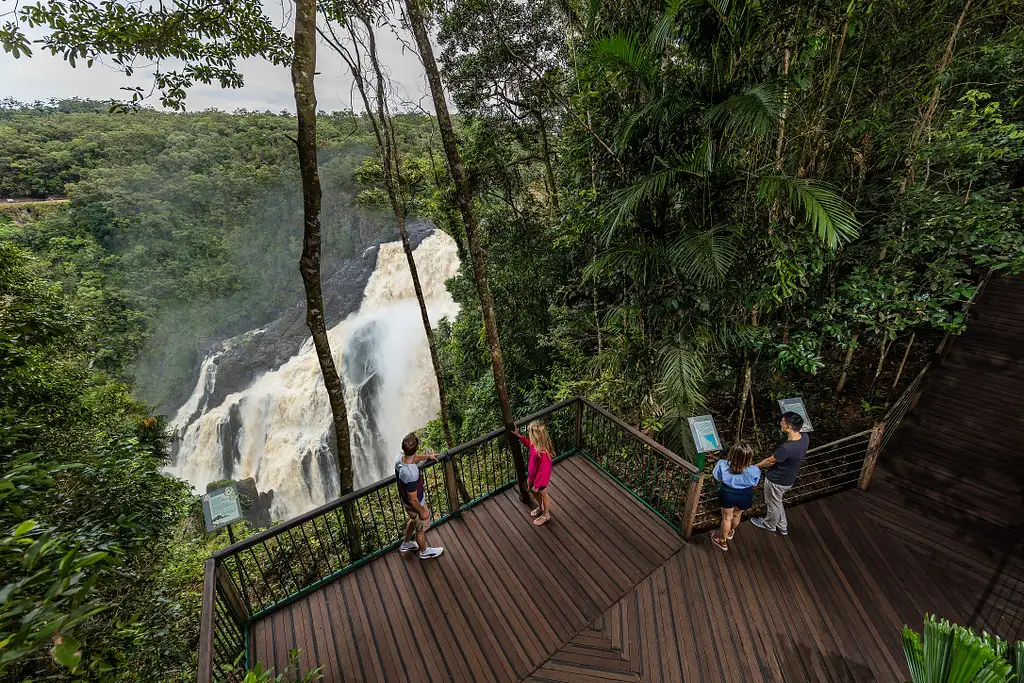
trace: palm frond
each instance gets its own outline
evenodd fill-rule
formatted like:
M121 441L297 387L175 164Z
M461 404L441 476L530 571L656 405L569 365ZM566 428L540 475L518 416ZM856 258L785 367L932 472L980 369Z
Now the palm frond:
M679 418L707 409L707 400L703 393L705 373L709 357L709 347L699 335L687 340L681 335L664 347L661 352L660 375L661 388L665 395L666 402L671 406L670 412Z
M620 274L644 286L654 279L656 273L661 271L665 255L648 241L638 239L608 247L583 269L583 281L590 281L605 276Z
M670 248L671 263L684 277L700 285L707 286L717 284L723 281L731 268L737 254L737 249L732 234L721 228L712 228L707 230L696 232L684 231Z
M904 626L902 634L902 641L904 653L911 673L911 683L927 683L924 661L923 645L919 634L908 627Z
M648 37L646 43L650 52L654 54L660 54L668 45L674 33L678 31L677 18L680 10L683 5L683 0L669 0L665 9Z
M671 102L672 97L659 97L649 102L644 106L629 114L621 125L615 139L615 150L620 153L626 150L635 137L643 138L649 133L657 128L665 116Z
M837 191L827 184L816 181L776 175L762 178L759 187L759 194L762 199L768 201L786 201L793 213L802 217L822 242L832 248L857 236L859 225L852 205L840 196Z
M658 66L657 57L653 56L635 33L619 33L599 41L595 46L595 55L598 61L610 66L618 67L634 74L642 79L648 86L655 80Z
M710 138L705 137L684 159L680 165L681 168L687 172L698 177L705 177L710 174L713 168L714 156L713 154L714 150L713 144Z
M744 92L732 96L720 103L709 108L704 114L703 119L706 124L727 136L738 135L765 138L776 128L782 111L783 89L776 84L764 83L747 88Z
M675 182L681 172L676 169L667 169L643 177L628 187L614 193L606 206L608 217L603 235L603 239L606 245L610 243L619 227L626 221L633 217L641 206L663 195L668 187Z

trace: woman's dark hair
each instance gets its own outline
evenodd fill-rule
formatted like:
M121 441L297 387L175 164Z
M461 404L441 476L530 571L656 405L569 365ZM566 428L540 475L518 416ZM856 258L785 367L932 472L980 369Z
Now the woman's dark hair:
M728 454L729 468L733 474L742 474L752 463L754 455L754 450L747 441L740 441L732 446Z

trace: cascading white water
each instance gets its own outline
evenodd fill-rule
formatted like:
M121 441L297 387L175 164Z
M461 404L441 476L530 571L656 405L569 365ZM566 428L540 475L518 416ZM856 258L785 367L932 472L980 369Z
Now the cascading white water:
M175 416L174 426L185 427L172 471L202 491L211 480L255 478L259 491L275 491L271 515L277 520L297 515L338 494L337 471L328 448L332 424L331 413L315 350L310 339L298 353L277 369L263 374L244 390L230 395L217 407L201 405L216 379L215 356L205 359L195 392ZM379 246L377 265L366 286L359 311L327 332L345 383L356 489L389 475L402 437L437 416L439 402L428 347L405 256L400 241ZM454 318L459 309L445 288L445 281L457 275L459 264L456 245L449 236L437 230L416 248L414 255L432 327L443 317ZM203 410L201 417L189 423L196 410Z

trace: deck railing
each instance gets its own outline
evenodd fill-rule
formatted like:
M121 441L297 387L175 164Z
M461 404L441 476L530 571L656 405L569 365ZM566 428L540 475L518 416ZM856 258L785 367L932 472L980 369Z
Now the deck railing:
M889 408L883 417L871 428L808 450L794 487L786 494L786 503L793 504L808 501L855 487L867 490L878 457L906 415L914 406L921 392L922 384L933 364L928 363L915 377L900 396ZM718 458L707 458L693 526L695 530L707 530L718 525L720 518L718 502L718 483L710 475ZM763 487L755 489L755 505L745 516L764 514Z
M692 529L692 507L699 489L700 472L697 467L603 409L585 399L580 399L581 452L614 478L637 498L677 530L688 537Z

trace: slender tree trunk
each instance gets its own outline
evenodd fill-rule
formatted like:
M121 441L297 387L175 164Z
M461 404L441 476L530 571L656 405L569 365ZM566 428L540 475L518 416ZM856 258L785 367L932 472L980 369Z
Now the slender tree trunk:
M410 25L427 75L449 169L456 189L457 200L465 225L476 286L481 305L486 336L491 357L493 374L509 448L512 454L519 485L520 497L525 504L532 504L527 488L525 464L520 444L515 435L514 419L508 397L499 336L492 298L486 274L485 253L478 241L478 223L473 204L472 192L462 164L440 75L427 31L425 19L419 0L405 0Z
M744 350L744 369L743 371L740 390L737 397L737 417L735 429L736 436L736 440L742 439L745 416L745 407L747 402L747 398L752 392L752 359L749 350ZM756 326L758 321L758 310L756 306L751 310L750 317L751 325ZM753 406L752 399L751 406Z
M841 374L835 392L835 396L837 401L843 391L847 378L849 368L851 364L859 335L859 333L855 333L851 339L851 344L846 353L841 370Z
M297 0L295 9L294 54L291 70L298 124L296 143L298 150L303 198L303 243L300 261L300 271L304 286L307 305L307 325L312 335L332 413L336 437L336 457L339 471L340 495L344 496L353 491L353 476L349 428L342 381L333 359L327 333L321 284L321 235L320 226L321 192L318 170L316 134L316 100L314 82L316 67L316 0ZM345 505L344 509L350 560L357 559L361 554L360 540L361 532L352 505Z
M551 153L546 128L546 124L542 114L539 110L534 113L539 126L543 154L545 171L550 190L550 204L554 213L559 212L558 193L555 177L551 160Z
M300 269L305 291L307 307L307 325L312 335L330 404L337 438L336 455L339 472L341 495L353 491L353 477L348 420L341 379L332 355L327 334L321 283L321 235L320 226L321 192L318 170L316 138L316 100L313 80L316 67L316 3L311 0L297 0L296 5L292 75L298 122L297 143L302 182L304 227Z
M428 345L439 396L441 421L448 450L454 447L448 415L445 384L427 308L406 226L406 215L402 199L403 189L399 155L391 116L387 106L384 84L384 75L378 57L372 24L364 18L363 22L369 37L369 55L376 79L376 94L377 116L380 122L376 128L386 188L400 234L403 247L408 263ZM457 464L453 460L452 465L459 494L466 504L470 498Z
M882 371L885 359L895 340L887 341L887 337L883 336L881 344L879 359L872 383L872 389L880 376Z
M910 352L916 337L916 332L911 334L912 335L909 341L902 359L896 376L890 391L894 391L898 385L900 379Z
M941 97L941 79L951 63L957 37L965 21L973 0L967 0L957 21L954 25L935 75L936 82L926 109L913 130L910 145L905 163L905 172L899 187L899 196L903 196L908 186L914 182L914 159L918 145L930 126Z
M751 361L749 353L745 353L744 360L744 368L737 397L737 403L738 413L735 428L735 441L742 439L745 417L745 409L747 402L747 397L751 393L752 383L752 376Z
M375 135L385 186L410 270L414 290L427 340L440 401L440 417L447 448L452 449L454 445L447 409L446 391L433 333L406 225L406 215L403 200L404 193L397 141L394 134L393 121L388 105L383 70L379 62L373 23L365 16L359 16L366 33L366 46L363 45L351 21L347 25L352 44L351 49L346 47L333 29L328 25L329 36L321 32L322 37L337 51L349 68ZM371 105L361 52L364 46L375 78L375 97ZM452 462L457 489L464 502L468 502L470 498L456 463Z

